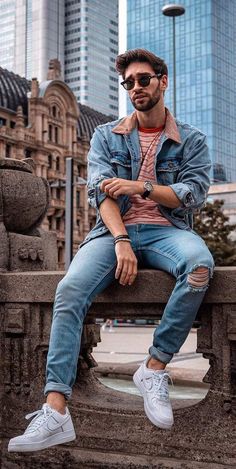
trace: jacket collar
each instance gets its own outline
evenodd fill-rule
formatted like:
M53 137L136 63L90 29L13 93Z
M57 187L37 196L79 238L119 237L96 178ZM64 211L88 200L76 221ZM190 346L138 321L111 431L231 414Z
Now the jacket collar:
M133 129L137 127L137 117L136 112L135 110L132 114L122 119L117 126L115 126L111 131L118 134L122 134L126 135L131 133ZM181 139L177 125L174 117L166 107L166 119L164 132L167 138L169 138L173 140L177 143L181 143Z

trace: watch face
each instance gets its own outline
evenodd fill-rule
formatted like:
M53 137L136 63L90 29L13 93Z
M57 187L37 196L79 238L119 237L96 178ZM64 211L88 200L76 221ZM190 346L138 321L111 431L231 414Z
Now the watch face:
M145 190L147 190L151 192L153 190L153 186L151 182L147 181L146 182L145 180L144 185Z

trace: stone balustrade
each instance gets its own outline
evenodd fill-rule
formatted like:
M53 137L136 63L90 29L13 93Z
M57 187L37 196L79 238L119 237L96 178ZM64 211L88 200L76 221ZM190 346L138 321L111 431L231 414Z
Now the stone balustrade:
M25 429L24 415L41 407L45 375L45 364L49 338L53 302L56 286L63 274L58 272L43 271L39 272L11 272L0 274L0 304L1 316L0 339L1 353L0 364L1 430L2 446L0 455L2 469L38 469L45 466L49 469L65 468L136 469L191 469L219 469L236 467L236 267L217 268L196 321L198 342L197 351L209 360L210 367L204 380L210 384L207 396L195 405L189 405L186 401L183 406L174 405L175 424L171 432L156 428L145 417L142 398L106 388L96 378L93 369L95 362L92 356L92 350L100 340L100 326L95 323L95 317L114 318L159 318L174 286L174 279L168 274L159 271L145 270L141 271L132 287L124 287L114 284L96 299L88 314L84 328L77 380L70 406L77 433L77 440L71 444L57 447L37 453L7 454L7 440Z

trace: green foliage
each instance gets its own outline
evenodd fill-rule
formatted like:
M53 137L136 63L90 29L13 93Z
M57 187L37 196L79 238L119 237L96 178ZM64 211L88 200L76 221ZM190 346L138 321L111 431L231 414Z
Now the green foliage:
M228 223L229 218L223 212L224 200L215 200L213 203L207 202L205 206L200 213L196 214L194 218L194 230L203 238L212 254L214 258L216 265L221 266L231 266L236 265L236 243L231 238L231 233L236 229L236 225Z

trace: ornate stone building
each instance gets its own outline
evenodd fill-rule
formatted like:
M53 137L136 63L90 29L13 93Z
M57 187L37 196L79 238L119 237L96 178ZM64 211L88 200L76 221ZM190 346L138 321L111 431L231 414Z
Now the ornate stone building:
M31 82L0 67L0 157L19 159L32 159L35 164L35 172L49 181L51 188L51 200L50 207L44 220L42 227L47 230L57 231L58 261L58 269L64 269L65 239L65 184L66 176L65 161L67 157L73 157L74 165L74 205L73 248L75 252L79 244L95 222L95 211L88 206L86 186L79 182L87 179L87 155L89 148L89 143L95 127L100 124L107 122L110 118L86 106L78 104L74 95L70 89L60 78L60 63L56 60L51 60L49 66L47 80L39 84L37 80L33 78Z

